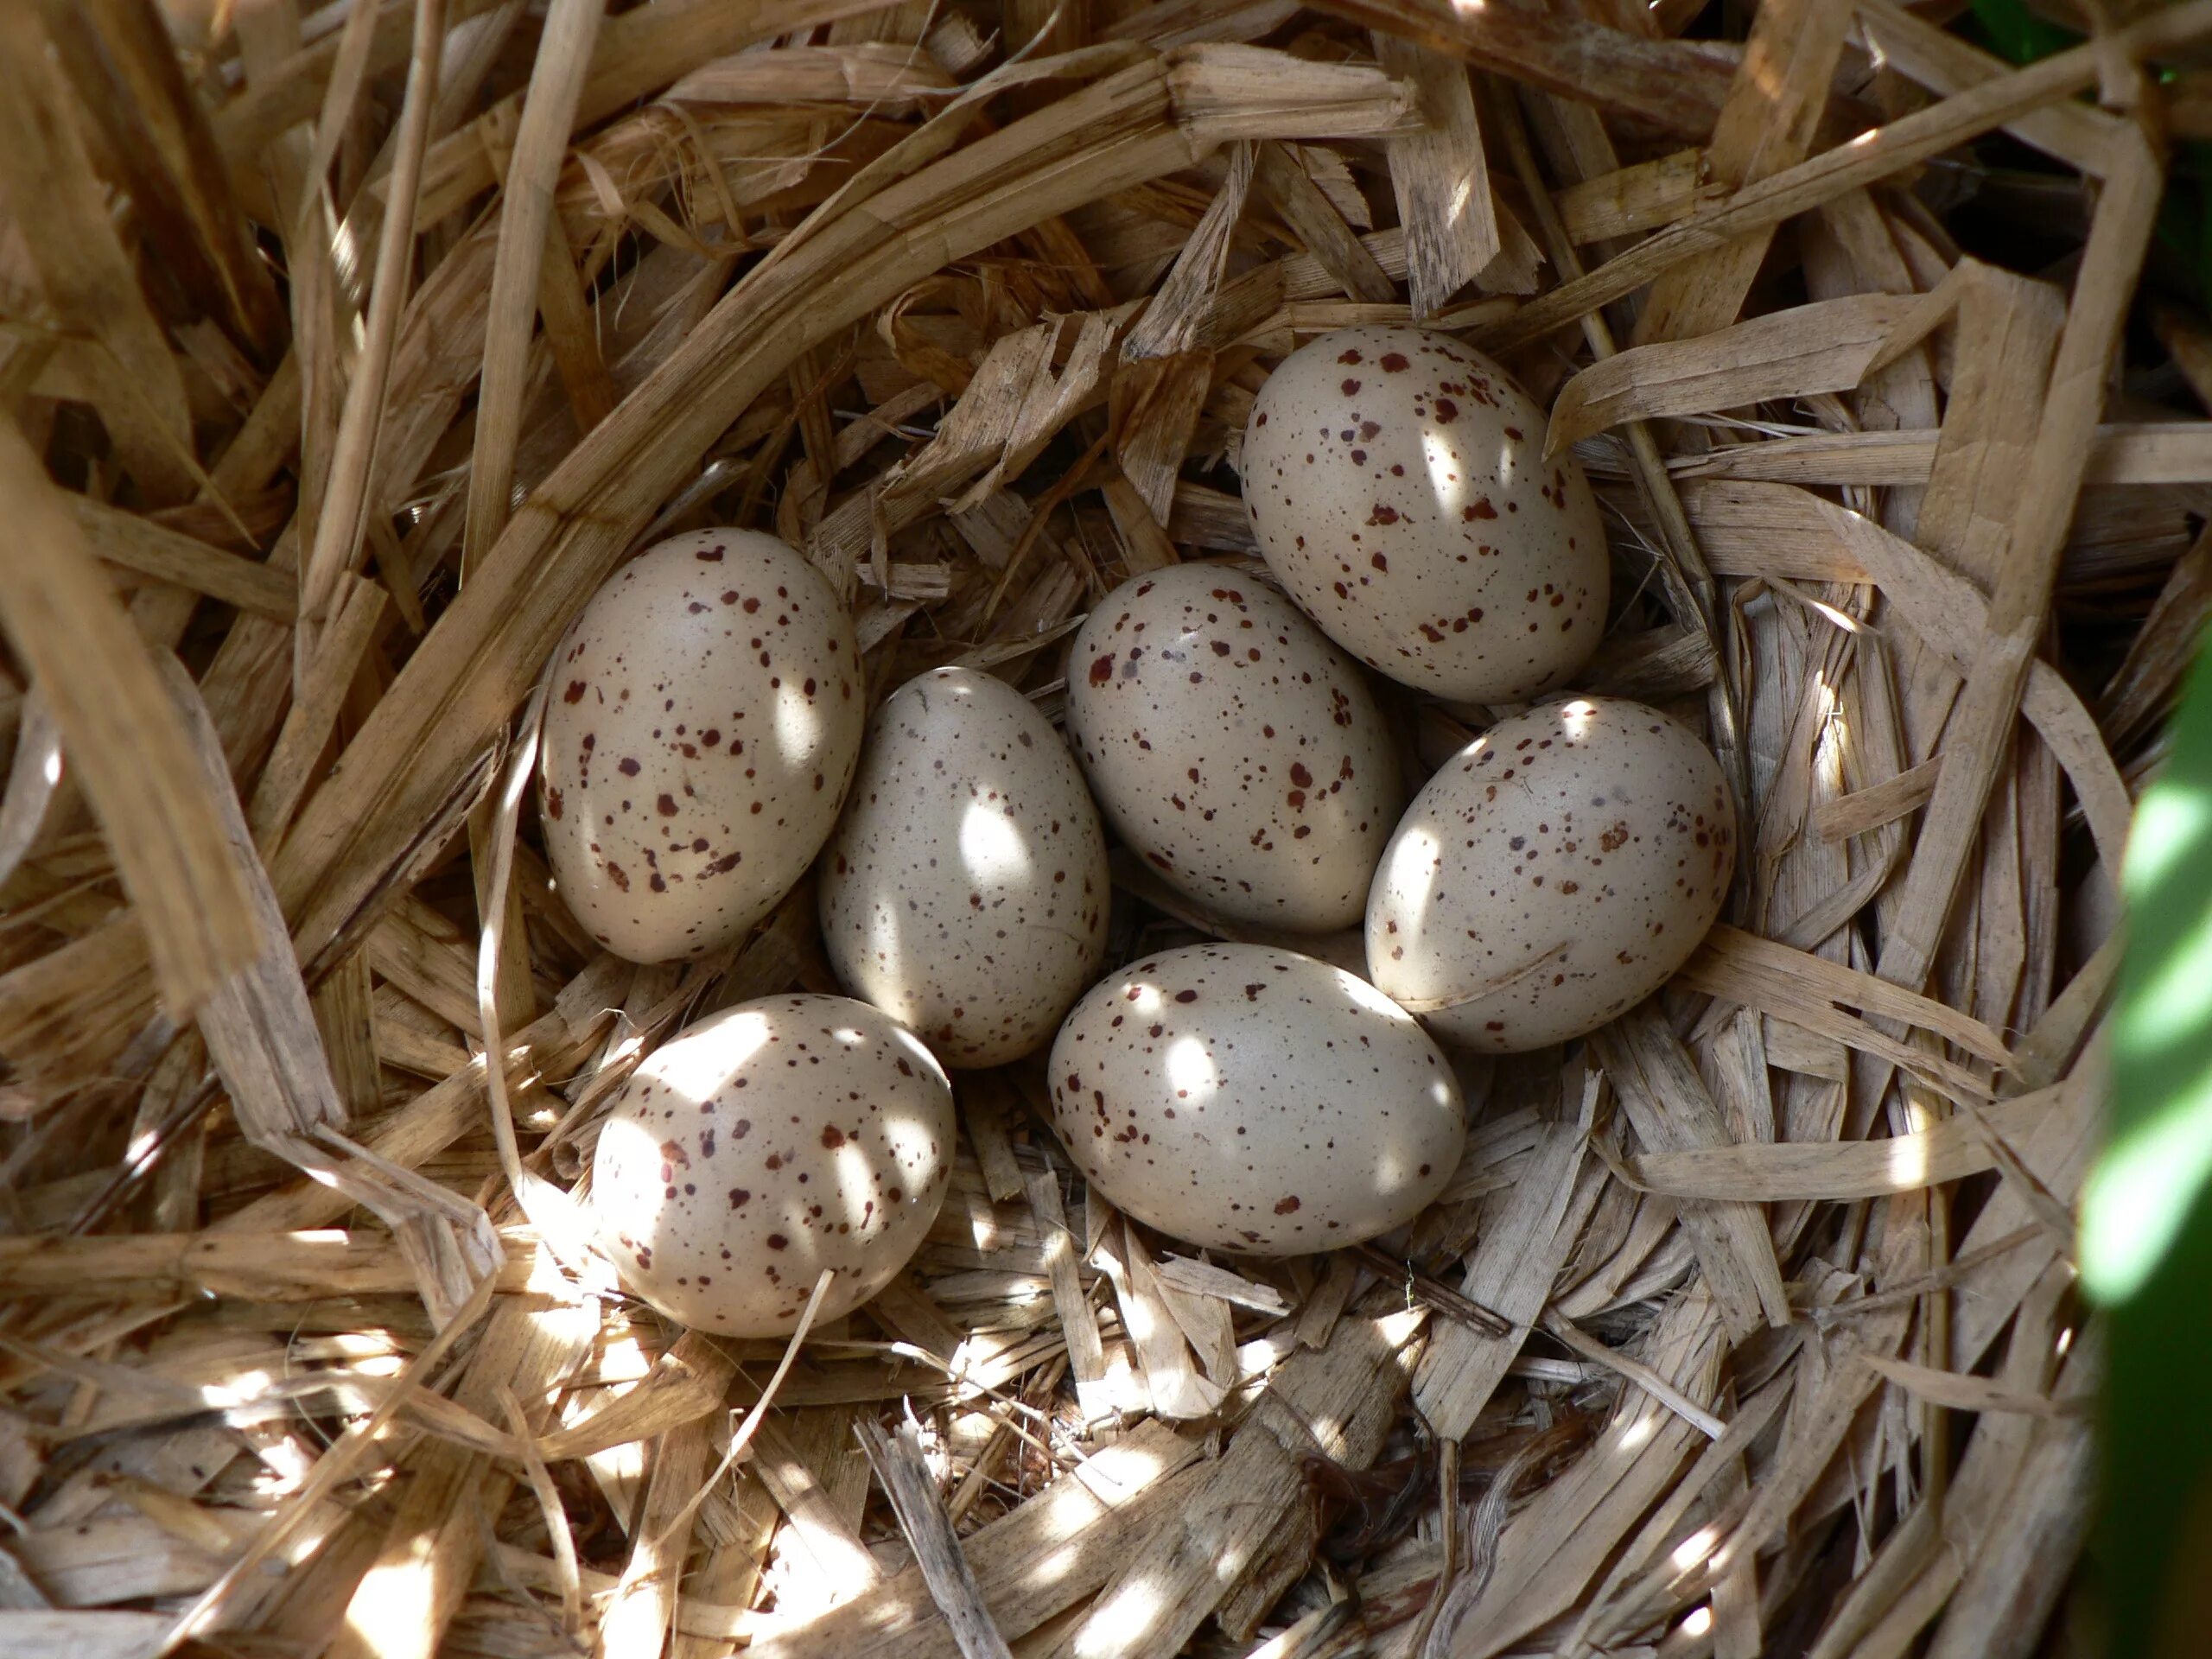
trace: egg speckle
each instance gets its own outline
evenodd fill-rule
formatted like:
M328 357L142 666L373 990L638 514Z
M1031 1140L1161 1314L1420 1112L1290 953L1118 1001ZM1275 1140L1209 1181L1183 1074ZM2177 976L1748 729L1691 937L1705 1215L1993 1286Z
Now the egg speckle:
M1141 1221L1192 1244L1255 1254L1305 1254L1363 1242L1410 1220L1438 1194L1456 1168L1465 1141L1462 1096L1446 1059L1416 1022L1365 982L1318 960L1267 946L1210 944L1151 956L1107 978L1078 1002L1056 1039L1050 1059L1053 1124L1075 1163L1096 1189Z
M851 620L820 574L785 542L757 531L715 528L662 541L613 574L588 604L555 652L540 760L540 823L560 894L594 938L619 955L643 963L693 957L739 939L797 884L834 825L857 760L865 717L863 676Z
M1380 672L1440 697L1482 702L1522 702L1565 681L1592 656L1605 625L1610 582L1604 524L1588 482L1571 456L1542 459L1546 416L1494 361L1441 332L1380 325L1349 328L1315 340L1285 359L1255 399L1242 452L1244 499L1262 553L1293 598L1337 641Z
M1376 874L1366 914L1366 956L1374 982L1454 1043L1494 1052L1520 1052L1586 1033L1655 992L1694 951L1718 916L1732 878L1736 853L1735 814L1725 777L1714 756L1694 734L1656 710L1624 699L1580 698L1545 705L1499 723L1442 766L1409 805Z
M1099 605L1074 639L1068 671L1068 729L1101 804L1124 841L1169 884L1222 917L1303 931L1352 925L1402 798L1396 756L1380 709L1357 668L1273 588L1224 565L1192 563L1125 582Z
M669 1317L693 1328L729 1336L766 1338L790 1333L823 1268L837 1275L817 1317L835 1319L874 1295L912 1255L934 1221L950 1179L956 1130L950 1082L925 1046L877 1009L842 997L798 994L744 1003L693 1026L646 1058L613 1100L594 1152L591 1197L604 1247L628 1287Z
M1103 828L1081 774L1058 734L1027 699L1004 682L973 670L944 667L912 679L887 699L874 718L850 802L823 861L819 903L825 945L842 983L920 1034L948 1066L1003 1065L1040 1048L1103 963L1111 885Z

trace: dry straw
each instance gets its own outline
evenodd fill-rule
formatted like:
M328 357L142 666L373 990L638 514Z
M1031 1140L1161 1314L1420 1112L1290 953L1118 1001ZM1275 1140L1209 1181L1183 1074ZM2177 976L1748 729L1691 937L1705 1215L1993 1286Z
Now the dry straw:
M2212 39L2212 1L2083 15L2088 43L2018 70L1894 0L1763 0L1742 41L1682 39L1697 0L1466 5L1439 0L332 0L0 5L1 730L11 744L0 824L0 1652L125 1659L183 1651L675 1659L1389 1654L2028 1655L2060 1608L2085 1529L2099 1333L2071 1297L2071 1213L2103 1102L2098 1029L2114 976L2110 874L2212 594L2212 327L2144 290L2170 131L2212 132L2189 61ZM695 1014L828 977L804 887L738 948L690 966L637 968L599 952L554 895L526 797L543 661L598 582L651 536L715 522L760 525L798 544L853 603L872 696L938 663L988 667L1058 713L1060 643L1111 585L1176 560L1254 555L1233 474L1253 395L1283 353L1348 322L1411 319L1503 353L1596 480L1615 530L1618 611L1591 684L1657 702L1707 734L1740 791L1745 852L1726 919L1664 993L1580 1046L1469 1068L1483 1100L1462 1169L1432 1210L1380 1246L1287 1263L1189 1256L1084 1191L1040 1119L1034 1067L963 1077L961 1157L942 1217L914 1262L875 1301L786 1345L680 1334L620 1294L576 1208L601 1109L644 1056ZM1119 864L1118 948L1240 931ZM1433 765L1496 712L1405 702L1404 753ZM1357 967L1351 938L1296 942Z

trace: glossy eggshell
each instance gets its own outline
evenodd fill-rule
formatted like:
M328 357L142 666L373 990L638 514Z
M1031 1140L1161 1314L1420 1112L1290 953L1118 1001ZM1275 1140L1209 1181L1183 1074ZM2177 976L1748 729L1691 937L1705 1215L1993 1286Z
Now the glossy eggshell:
M1173 886L1222 918L1313 932L1354 925L1402 798L1395 748L1362 671L1268 583L1221 564L1191 563L1158 571L1125 583L1099 603L1077 636L1068 660L1067 728L1101 805L1124 841Z
M857 760L865 719L863 679L852 621L821 575L785 542L759 532L721 528L687 533L663 542L616 571L587 605L555 653L540 765L541 824L557 889L591 936L620 956L645 963L693 957L738 940L796 885L832 830Z
M1026 696L989 674L945 667L908 681L874 715L849 803L827 850L820 876L820 910L825 946L842 984L919 1034L948 1066L1003 1065L1039 1049L1104 962L1111 882L1102 824L1080 772L1060 736Z
M1074 1008L1054 1045L1050 1061L1054 1127L1087 1180L1116 1205L1172 1236L1201 1246L1263 1255L1306 1254L1365 1241L1412 1219L1444 1187L1465 1144L1462 1096L1446 1060L1419 1024L1357 976L1313 958L1263 945L1206 944L1149 957L1106 978Z
M1570 455L1543 461L1546 415L1492 360L1444 334L1409 327L1355 327L1313 340L1283 360L1255 399L1242 451L1243 495L1262 553L1291 595L1331 637L1377 671L1435 696L1486 703L1525 701L1567 680L1592 654L1605 626L1610 583L1605 527L1588 482Z
M648 1057L614 1099L596 1146L590 1195L605 1249L631 1290L680 1324L722 1335L762 1338L789 1334L823 1268L837 1274L817 1317L834 1319L867 1300L904 1267L932 1225L948 1188L956 1142L950 1084L925 1046L878 1010L846 998L802 994L741 1004L694 1026Z
M1625 699L1582 698L1554 702L1500 722L1446 763L1414 798L1376 874L1366 918L1366 951L1372 980L1451 1042L1494 1053L1523 1051L1586 1034L1652 994L1689 957L1719 915L1734 873L1736 818L1722 768L1699 737L1658 711Z

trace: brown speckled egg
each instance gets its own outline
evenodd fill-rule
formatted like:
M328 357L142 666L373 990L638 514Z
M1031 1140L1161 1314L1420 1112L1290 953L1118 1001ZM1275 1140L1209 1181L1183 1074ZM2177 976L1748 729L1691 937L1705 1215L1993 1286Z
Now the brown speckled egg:
M949 1079L922 1043L878 1010L843 997L797 994L743 1003L694 1025L645 1060L613 1101L597 1143L590 1193L602 1244L628 1287L669 1317L695 1329L741 1338L788 1335L824 1268L838 1274L817 1317L834 1319L868 1300L908 1262L935 1220L947 1189L955 1152L955 1121Z
M1264 1255L1303 1255L1365 1241L1410 1220L1440 1192L1460 1160L1464 1138L1463 1096L1447 1062L1418 1023L1365 982L1323 962L1268 946L1209 944L1147 957L1106 978L1077 1004L1056 1039L1050 1059L1054 1128L1090 1185L1137 1219L1194 1245Z
M1000 679L967 668L940 668L908 681L874 715L849 806L827 850L819 880L823 942L842 983L919 1034L948 1066L1001 1065L1039 1049L1104 962L1110 882L1103 827L1082 776L1058 732L1026 697Z
M1489 703L1524 701L1568 679L1593 653L1605 624L1610 584L1605 527L1587 480L1571 456L1543 461L1546 415L1492 360L1441 332L1374 325L1318 338L1285 359L1255 399L1242 451L1243 495L1261 550L1291 595L1336 640L1380 672L1440 697Z
M1402 797L1396 757L1379 708L1358 669L1272 587L1224 565L1190 563L1124 582L1095 609L1076 637L1068 661L1067 728L1101 804L1122 839L1173 886L1223 918L1314 932L1354 925Z
M615 572L588 603L556 652L540 761L541 819L549 860L561 895L594 938L620 956L645 963L693 957L739 939L796 885L833 829L856 762L865 720L863 676L850 617L819 573L785 542L756 531L713 528L664 540Z
M1376 876L1366 917L1366 954L1373 982L1451 1042L1495 1053L1522 1051L1583 1035L1656 991L1692 954L1719 913L1735 868L1735 812L1716 758L1694 734L1658 711L1625 699L1579 698L1547 705L1502 721L1444 765L1408 806Z

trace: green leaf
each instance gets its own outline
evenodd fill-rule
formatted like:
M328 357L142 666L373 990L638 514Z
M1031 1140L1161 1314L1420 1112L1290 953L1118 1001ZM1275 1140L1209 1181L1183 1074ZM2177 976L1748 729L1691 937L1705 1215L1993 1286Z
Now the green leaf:
M2199 657L2175 722L2167 767L2140 802L2121 882L2128 916L2127 950L2112 1030L2115 1099L2107 1141L2083 1188L2079 1257L2085 1289L2109 1318L2111 1361L2101 1410L2105 1478L2096 1544L2111 1654L2152 1654L2178 1569L2185 1580L2202 1572L2202 1563L2177 1558L2175 1541L2186 1535L2193 1498L2212 1468L2212 656Z
M2037 16L2018 0L1972 0L1971 13L1989 48L2016 64L2029 63L2079 43L2081 36Z

